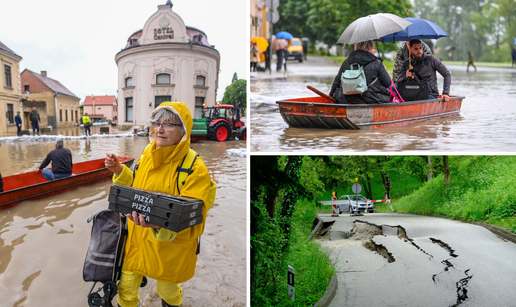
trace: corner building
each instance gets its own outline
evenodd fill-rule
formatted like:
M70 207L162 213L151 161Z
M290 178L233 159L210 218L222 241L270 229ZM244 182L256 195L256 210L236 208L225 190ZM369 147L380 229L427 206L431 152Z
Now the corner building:
M200 30L186 26L180 16L172 11L172 4L170 0L166 4L158 6L158 11L149 18L142 29L133 33L129 38L124 49L116 54L115 59L118 69L118 88L119 118L118 122L119 126L145 125L149 120L152 110L163 102L168 101L180 101L186 103L190 109L193 117L200 117L204 104L210 106L215 104L218 84L218 74L220 66L220 54L213 46L209 44L205 33Z

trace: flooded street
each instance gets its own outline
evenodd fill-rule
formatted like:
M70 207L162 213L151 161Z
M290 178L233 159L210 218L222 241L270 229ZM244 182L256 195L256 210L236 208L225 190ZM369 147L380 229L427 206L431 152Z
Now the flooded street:
M23 202L12 208L1 211L0 218L0 288L1 306L87 306L87 295L93 283L83 283L82 274L84 259L90 239L91 224L85 222L91 214L108 206L107 198L111 181L99 183L39 200ZM194 278L182 285L184 293L182 306L246 306L246 151L245 142L239 141L217 142L205 141L191 146L201 155L210 172L213 181L217 182L217 196L214 207L209 211ZM87 139L70 127L69 133L63 132L64 146L72 151L74 162L103 158L107 152L137 159L148 142L148 138L125 135L94 136ZM27 171L36 170L48 152L54 148L56 136L0 138L0 171L3 177ZM156 292L156 282L149 279L149 284L140 290L140 306L161 306L161 300Z
M477 67L478 71L466 73L466 66L447 66L452 74L451 95L465 96L459 116L429 120L401 127L375 129L371 130L333 130L289 128L282 118L277 108L276 101L289 98L312 97L317 95L305 87L310 85L325 93L329 93L334 77L340 66L331 63L327 60L310 57L303 63L288 61L289 74L279 74L274 72L271 77L268 72L252 73L250 83L251 117L251 130L250 147L253 152L343 151L342 150L357 152L364 151L390 152L405 151L424 151L428 150L454 152L516 152L516 140L512 134L516 127L516 69L508 69ZM442 91L442 77L437 73L439 90Z

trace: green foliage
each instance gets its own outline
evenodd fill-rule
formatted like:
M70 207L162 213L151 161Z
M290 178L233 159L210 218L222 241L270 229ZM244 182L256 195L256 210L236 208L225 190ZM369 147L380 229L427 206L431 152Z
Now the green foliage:
M428 215L443 215L458 219L487 222L516 233L516 175L514 171L516 164L516 156L498 156L490 157L486 156L460 157L450 157L451 181L449 188L443 189L443 176L440 175L413 193L396 201L392 206L399 212L404 212Z
M306 200L302 200L296 203L296 210L292 217L293 221L289 247L288 251L283 253L277 246L282 244L286 239L273 219L268 218L266 212L262 211L263 217L268 221L263 225L264 229L251 238L251 247L262 260L260 266L253 269L251 281L251 305L256 306L313 306L323 295L334 272L328 261L327 251L321 251L321 247L315 242L306 240L310 233L310 226L316 216L316 212L314 203ZM296 302L291 302L287 296L287 272L288 264L295 269L296 295Z
M223 104L228 104L240 107L244 112L246 110L247 96L247 83L245 79L238 79L228 86L226 88L222 101Z

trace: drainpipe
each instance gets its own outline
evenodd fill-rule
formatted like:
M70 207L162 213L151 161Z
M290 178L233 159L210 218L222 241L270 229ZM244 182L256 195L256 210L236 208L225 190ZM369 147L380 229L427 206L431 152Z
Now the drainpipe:
M57 128L58 124L57 117L56 100L56 96L59 94L56 92L53 97L54 111L54 128L58 129Z

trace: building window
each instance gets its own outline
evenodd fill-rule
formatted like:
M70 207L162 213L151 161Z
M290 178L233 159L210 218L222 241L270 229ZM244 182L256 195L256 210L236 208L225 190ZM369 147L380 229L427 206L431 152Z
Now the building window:
M171 96L155 96L155 107L157 107L162 103L167 101L171 101Z
M72 109L70 113L71 117L71 121L73 122L74 121L73 116L73 111Z
M62 109L60 109L59 112L59 121L62 122Z
M203 76L197 76L196 79L196 85L199 86L205 86L205 77Z
M30 92L30 86L29 85L25 85L24 88L24 92Z
M131 77L129 77L125 79L125 87L128 87L133 86L133 78Z
M4 70L5 86L8 87L12 87L11 72L11 67L8 65L4 64Z
M13 104L7 104L7 114L8 124L13 124L14 122L14 117Z
M67 111L69 110L65 110L65 121L68 122L68 112Z
M156 77L156 84L170 84L170 75L168 74L158 74Z
M133 120L133 98L131 97L125 99L126 105L126 122L132 122Z
M195 106L194 117L197 118L202 118L202 112L204 108L204 102L205 98L203 97L195 97Z

